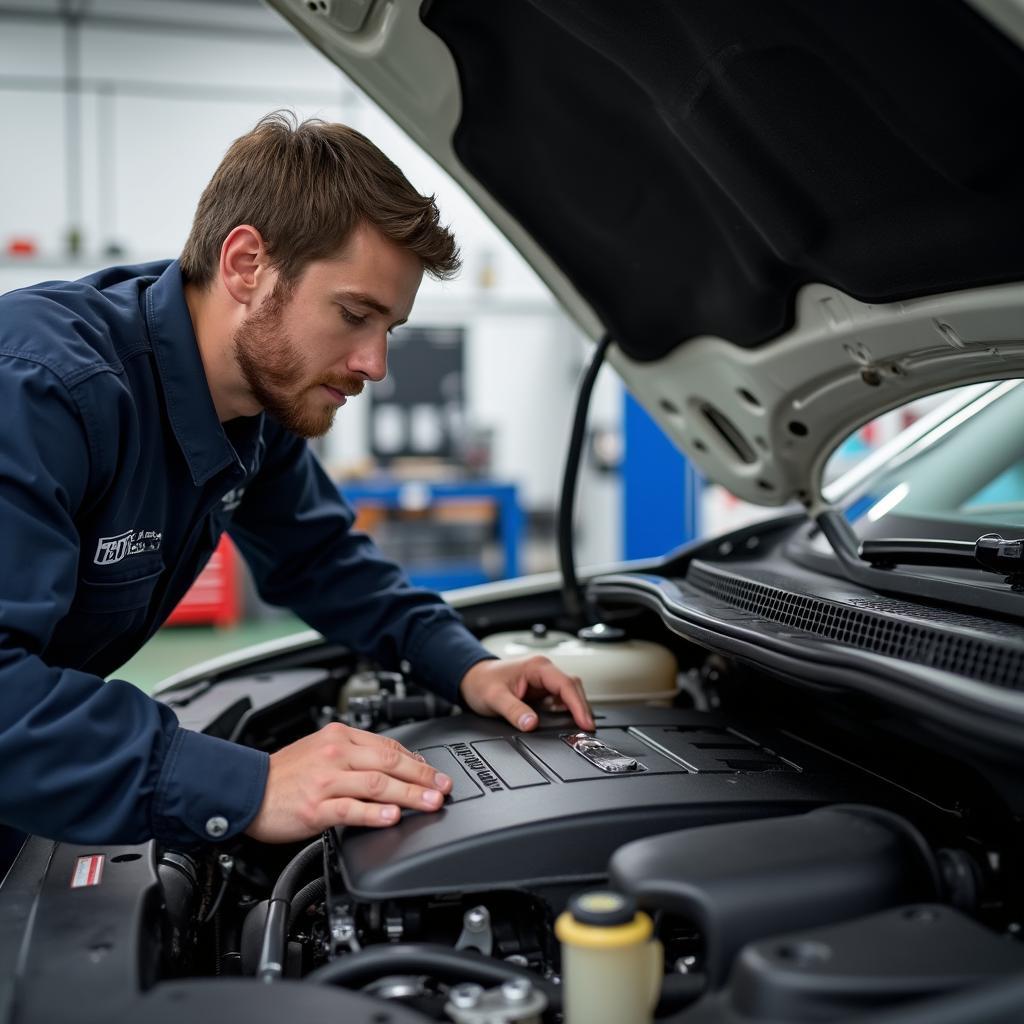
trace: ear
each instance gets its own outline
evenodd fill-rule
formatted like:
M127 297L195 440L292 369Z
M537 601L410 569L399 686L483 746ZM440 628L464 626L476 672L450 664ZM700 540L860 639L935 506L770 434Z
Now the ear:
M251 306L266 289L268 274L272 273L261 234L256 228L250 225L240 225L232 229L223 242L220 255L220 278L226 290L237 303L247 306Z

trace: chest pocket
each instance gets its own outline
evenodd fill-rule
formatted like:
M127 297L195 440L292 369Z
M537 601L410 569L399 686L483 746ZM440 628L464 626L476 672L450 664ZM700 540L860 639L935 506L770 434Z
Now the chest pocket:
M80 577L72 609L92 613L110 613L130 611L146 607L149 603L155 588L164 571L163 561L141 565L134 575L105 579Z

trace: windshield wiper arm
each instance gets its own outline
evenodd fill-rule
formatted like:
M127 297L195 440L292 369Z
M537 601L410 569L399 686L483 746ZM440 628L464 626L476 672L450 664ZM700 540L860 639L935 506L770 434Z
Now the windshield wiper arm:
M860 558L878 568L886 569L901 565L912 565L937 567L980 568L975 556L975 543L966 541L908 538L866 539L859 544L858 554Z
M980 569L1007 577L1006 582L1016 587L1024 581L1024 539L1008 540L996 533L988 533L973 542L944 539L894 539L864 540L859 547L859 557L877 568L890 568L900 565L910 565Z
M911 563L909 545L936 543L925 541L898 541L903 558L895 559L891 550L885 550L880 561L891 566L884 568L872 562L867 546L885 544L881 541L866 541L861 544L844 514L835 508L824 508L815 515L815 522L830 545L844 574L850 581L878 591L917 597L930 601L955 602L967 607L1020 617L1022 613L1020 593L1024 591L1024 540L1007 541L995 534L986 535L975 542L937 541L945 557L956 558L955 567L983 568L1005 575L1011 591L991 590L972 583L907 572L892 573L891 568L899 563L946 567L950 562L936 562L939 556L934 547L928 551L933 557L922 563L923 552ZM962 558L966 550L971 554L970 562Z

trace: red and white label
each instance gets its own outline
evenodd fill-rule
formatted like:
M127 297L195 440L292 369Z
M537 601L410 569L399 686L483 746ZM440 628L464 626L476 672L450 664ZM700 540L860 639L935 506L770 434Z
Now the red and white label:
M88 855L78 857L71 879L70 887L75 888L98 885L101 881L104 861L104 855Z

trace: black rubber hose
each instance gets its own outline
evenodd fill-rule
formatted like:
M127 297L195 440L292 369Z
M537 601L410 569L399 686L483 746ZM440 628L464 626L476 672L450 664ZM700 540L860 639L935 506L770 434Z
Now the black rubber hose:
M510 980L525 979L545 993L551 1010L560 1010L562 1003L561 989L532 971L467 950L457 950L438 944L400 944L370 947L342 957L317 969L305 977L306 981L358 989L379 978L397 974L424 974L449 983L471 982L492 987Z
M582 591L576 576L573 547L573 516L577 481L582 452L589 402L597 376L611 341L610 335L606 334L600 339L580 385L563 479L558 518L558 538L559 560L563 583L563 599L567 612L579 626L587 625L586 619L590 618Z
M291 932L300 916L311 907L323 899L326 893L326 880L322 877L317 877L301 889L292 900L288 920L288 931Z
M321 866L323 857L323 837L318 837L301 850L286 866L282 871L277 880L271 894L271 901L278 899L291 900L301 887L302 882L308 872L314 867Z
M263 937L266 923L269 900L262 900L251 907L247 914L243 923L240 941L240 951L242 974L249 976L255 976L259 968L260 959L263 943Z
M253 906L247 914L243 924L240 943L241 970L244 975L253 976L258 972L270 900L263 900ZM326 882L324 878L319 877L312 880L298 892L292 901L288 917L287 930L291 932L300 915L326 895Z
M323 840L318 838L300 851L286 866L279 876L272 892L263 931L263 937L257 974L264 981L275 981L282 976L287 942L288 923L291 904L304 878L312 868L323 861Z
M169 851L163 855L157 867L157 871L163 895L164 910L163 921L163 953L165 960L165 970L170 974L185 971L192 952L198 889L198 867L194 859L183 853Z

